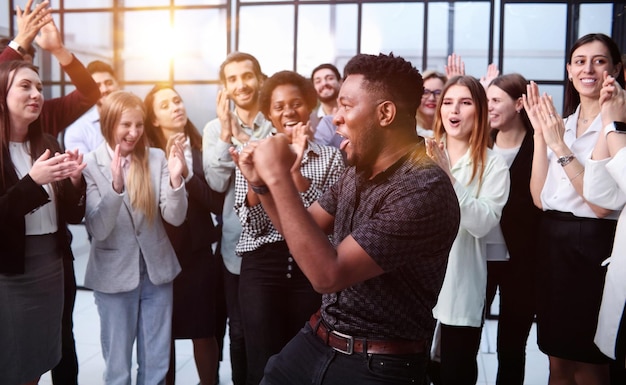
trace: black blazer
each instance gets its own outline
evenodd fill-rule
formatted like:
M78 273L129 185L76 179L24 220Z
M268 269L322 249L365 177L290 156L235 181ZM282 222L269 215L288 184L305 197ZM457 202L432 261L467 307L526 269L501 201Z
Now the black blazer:
M530 191L530 181L534 146L532 130L528 130L524 138L519 151L510 168L510 191L508 199L503 209L500 224L510 257L512 262L518 262L523 259L534 259L536 238L541 210L534 205ZM495 130L491 134L494 141L499 131Z
M6 183L0 182L0 241L0 274L23 274L25 267L25 215L49 202L50 198L43 187L35 183L29 174L19 180L12 163L8 149L2 148L4 163L3 167ZM67 223L79 224L85 214L85 191L86 187L84 180L80 189L76 189L68 178L62 182L62 188L56 198L58 232L56 233L58 251L66 258L72 258L69 233L67 229ZM55 138L49 135L43 135L47 146L53 153L60 152L60 148Z
M182 268L186 265L189 258L206 258L212 256L212 244L221 238L220 228L215 226L210 213L218 215L222 213L224 198L225 193L219 193L210 188L206 180L203 168L201 151L197 149L192 149L193 176L186 184L186 189L188 193L188 208L185 222L181 225L176 227L164 222L165 228L171 243L175 250Z

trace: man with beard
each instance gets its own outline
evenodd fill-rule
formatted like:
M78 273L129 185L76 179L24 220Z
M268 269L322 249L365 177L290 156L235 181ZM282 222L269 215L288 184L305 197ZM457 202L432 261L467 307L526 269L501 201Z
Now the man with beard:
M235 249L241 233L241 225L234 209L235 195L235 164L228 151L231 146L241 150L248 142L264 138L271 134L273 129L271 122L265 119L259 108L259 91L265 77L256 58L250 54L239 52L233 52L227 56L226 60L221 64L219 76L223 88L217 92L217 118L207 123L203 131L203 165L206 178L210 187L217 192L226 192L222 216L222 234L219 251L223 262L222 274L223 278L223 288L229 325L230 349L233 385L244 385L247 375L245 342L238 297L241 257L236 254ZM231 112L229 105L232 100L235 107ZM217 288L217 293L222 292L221 288Z
M340 91L334 121L343 140L341 147L346 154L349 166L337 183L306 211L290 173L296 156L282 134L247 145L239 154L238 166L259 197L274 225L283 235L296 262L318 292L323 293L321 308L279 354L269 359L262 384L333 384L424 383L429 348L435 324L431 313L442 285L450 249L458 230L460 215L458 201L449 179L442 169L428 159L424 146L415 131L415 112L420 102L423 87L421 75L409 62L392 54L369 55L359 54L350 60L345 68L345 79Z
M100 110L102 103L109 94L113 92L121 89L112 67L108 64L99 60L91 61L87 66L87 69L98 86L101 94L100 98L96 104L71 125L66 128L63 139L65 149L73 150L78 149L80 154L86 154L92 151L100 145L104 140L100 126Z
M341 76L337 67L329 63L325 63L318 66L312 71L311 80L318 95L319 105L311 112L310 119L310 123L312 130L316 129L321 119L326 116L332 116L337 109L337 98L341 84Z

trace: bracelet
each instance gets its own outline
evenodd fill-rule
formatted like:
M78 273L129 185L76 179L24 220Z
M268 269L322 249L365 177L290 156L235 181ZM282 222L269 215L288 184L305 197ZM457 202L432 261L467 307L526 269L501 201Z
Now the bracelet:
M266 194L270 192L269 188L265 185L256 186L251 184L249 184L249 186L253 192L257 194L262 195Z
M582 174L585 171L583 167L577 174L570 178L568 179L571 181L572 181Z
M567 155L561 156L557 158L557 163L558 163L563 167L564 167L572 161L575 157L575 155L574 154L571 154Z

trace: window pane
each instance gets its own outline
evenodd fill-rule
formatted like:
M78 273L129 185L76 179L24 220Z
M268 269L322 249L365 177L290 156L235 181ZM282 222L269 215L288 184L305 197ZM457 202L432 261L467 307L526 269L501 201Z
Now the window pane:
M108 8L113 7L113 0L91 0L87 1L83 0L64 0L64 10L71 9L76 9L99 8ZM57 7L57 4L52 3L53 8Z
M357 54L357 7L354 3L349 5L343 5L335 7L337 11L335 44L337 48L336 65L342 74L343 72L343 68L350 58Z
M565 53L567 6L563 4L506 4L505 11L504 54L503 73L518 72L530 80L558 80L563 79L565 66Z
M465 64L465 68L466 74L478 77L484 75L488 64L489 32L490 18L489 20L490 8L490 4L486 2L462 3L456 2L454 5L454 18L452 52L461 56Z
M428 3L428 38L427 61L427 66L422 70L436 70L442 73L446 73L444 67L447 63L447 57L449 53L448 46L448 32L449 4L438 2L436 3Z
M170 62L179 46L176 42L182 40L176 38L173 30L170 25L169 11L142 11L134 12L130 11L123 14L124 36L124 45L122 49L122 61L124 65L124 78L131 81L165 81L169 79Z
M613 16L613 4L609 3L604 4L581 4L580 8L579 29L579 37L583 36L590 33L603 33L611 37L611 31Z
M64 38L64 43L69 50L75 54L78 59L82 61L85 66L90 62L94 60L101 60L112 65L113 57L113 24L112 13L108 12L92 13L65 13ZM87 24L91 28L84 28Z
M227 4L227 0L175 0L175 5L179 6L184 5L220 5Z
M194 124L201 134L204 126L209 121L217 117L216 112L216 106L214 102L217 97L218 85L177 85L176 90L181 96L184 101L188 116L191 122Z
M324 63L331 63L337 65L336 58L340 57L339 39L346 42L350 42L347 54L351 57L356 53L356 5L304 5L299 8L297 67L297 71L303 75L308 77L313 69L318 65Z
M8 30L9 28L10 14L8 4L7 6L3 5L0 5L0 36L12 36L12 33Z
M294 70L293 56L294 44L294 5L280 5L278 6L248 6L242 7L239 27L240 33L238 50L252 54L259 60L263 72L269 76L280 70Z
M561 114L563 105L564 97L564 87L559 85L543 85L539 84L539 90L540 94L546 93L552 96L554 104L556 108L558 113Z
M456 2L450 5L446 3L437 3L429 4L428 37L428 50L427 69L436 70L443 73L447 64L447 58L449 54L454 53L460 55L465 64L466 74L478 77L484 75L488 64L488 60L490 13L490 2ZM454 32L450 40L450 30Z
M124 0L123 3L125 7L135 7L156 6L169 6L170 2L170 0Z
M363 4L361 52L373 54L392 52L396 55L401 56L417 65L421 66L421 60L423 49L423 31L424 7L422 3L387 3L383 4Z
M175 80L204 80L217 79L221 58L226 56L226 9L216 9L198 10L191 10L179 11L175 13L175 35L181 38L173 41L176 46L174 58L175 62Z

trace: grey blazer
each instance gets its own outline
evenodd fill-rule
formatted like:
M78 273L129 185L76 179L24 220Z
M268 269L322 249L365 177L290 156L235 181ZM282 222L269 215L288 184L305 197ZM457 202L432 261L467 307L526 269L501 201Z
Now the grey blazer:
M177 227L184 222L187 209L187 199L185 185L174 191L170 184L166 157L161 149L149 148L149 165L152 183L158 200L160 215L150 224L143 214L132 210L128 194L118 194L113 190L110 166L111 159L105 141L94 151L86 155L87 166L83 172L87 185L87 198L85 219L87 230L92 237L90 254L85 277L85 286L94 290L106 293L126 292L137 288L139 284L140 255L142 255L146 265L149 279L155 286L172 281L181 269L174 250L168 238L161 219Z

